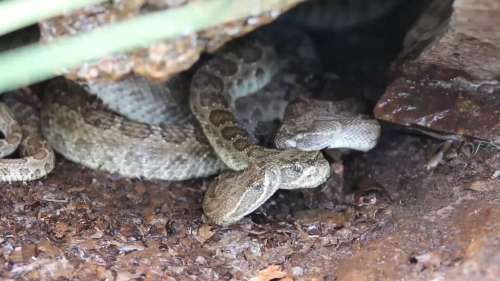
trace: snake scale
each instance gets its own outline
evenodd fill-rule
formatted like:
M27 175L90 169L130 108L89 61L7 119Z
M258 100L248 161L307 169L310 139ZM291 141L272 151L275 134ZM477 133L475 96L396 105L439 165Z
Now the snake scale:
M281 72L296 61L287 57L288 53L277 49L267 33L256 33L223 49L198 68L192 77L189 89L189 102L192 115L184 109L178 109L183 120L167 121L160 116L168 103L154 102L166 91L157 85L145 90L141 87L122 96L122 105L112 109L128 116L124 116L106 109L104 104L112 101L90 96L84 88L69 80L57 79L49 83L43 98L41 130L44 136L55 150L67 158L91 168L117 173L124 176L149 179L180 180L204 177L221 173L210 185L203 200L203 210L208 222L225 225L235 222L256 209L279 189L313 188L326 181L330 174L329 164L317 147L313 149L304 149L296 145L297 141L275 141L282 148L294 148L283 150L264 147L256 144L251 135L243 129L235 114L236 100L260 91L279 77ZM365 150L369 146L373 147L380 130L376 121L363 118L342 107L335 117L328 120L322 117L322 130L334 127L335 137L347 140L327 147L343 147ZM143 111L127 99L131 97L154 104L150 109ZM370 133L369 144L364 143L367 138L362 135L361 148L357 142L351 147L349 141L366 132ZM87 87L95 92L103 94L113 86ZM296 45L284 44L299 54L302 49ZM140 78L132 78L123 83L141 84ZM39 156L40 154L28 149L27 155ZM53 168L53 164L44 168L45 175ZM5 129L4 134L9 135L9 129ZM334 126L324 125L332 121ZM288 115L295 110L287 110ZM30 180L26 177L17 179ZM333 135L324 134L329 138ZM50 154L46 159L54 156Z
M4 135L4 139L0 140L0 155L2 158L13 154L18 147L20 147L20 158L4 159L0 159L0 181L4 182L23 181L29 181L42 178L53 170L55 163L55 158L54 151L42 136L39 130L39 113L37 113L35 108L28 103L24 103L12 94L5 94L4 101L0 103L0 130ZM24 120L21 125L15 120Z

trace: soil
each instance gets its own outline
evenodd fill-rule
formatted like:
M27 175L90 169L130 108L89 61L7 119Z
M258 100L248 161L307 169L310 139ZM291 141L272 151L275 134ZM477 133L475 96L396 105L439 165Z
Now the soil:
M103 172L94 171L68 161L58 154L56 169L45 179L28 183L0 184L0 279L7 280L250 280L254 281L327 280L347 281L364 280L500 280L500 149L490 143L468 140L461 144L455 142L441 158L435 156L444 142L421 135L416 135L384 123L382 138L376 148L367 153L351 153L342 157L337 152L325 152L332 161L332 178L324 185L315 189L296 191L280 191L257 211L235 224L227 227L211 226L203 222L201 201L210 179L181 182L156 182L124 178ZM360 39L371 35L371 41L345 40L345 33L319 39L321 52L328 53L332 46L349 51L331 59L330 71L343 72L334 66L353 66L342 59L366 58L360 65L377 58L385 62L373 62L377 70L361 68L344 70L342 77L354 77L350 81L354 86L367 85L364 95L375 103L387 84L384 70L390 60L396 56L406 27L399 25L404 14L399 19L389 14L391 21L382 23L383 34L370 29L362 31ZM339 47L339 42L358 42L361 47L355 51L349 44ZM388 26L401 29L398 34L391 31ZM396 45L388 44L390 36Z
M341 181L333 180L324 187L305 192L280 192L254 214L229 227L210 226L202 222L201 200L209 179L176 183L143 181L138 179L124 179L107 173L92 171L58 157L57 169L44 180L28 183L2 184L0 213L1 253L0 276L7 279L26 280L193 280L296 280L429 280L438 276L447 280L466 280L474 269L482 280L493 280L500 269L500 222L497 218L500 214L500 152L491 147L477 147L478 143L468 143L458 150L449 153L440 165L430 171L426 169L429 152L440 143L421 136L413 136L397 132L388 132L375 149L365 154L354 153L344 158L344 165L337 163L344 172L344 198L355 198L330 206L321 200L308 202L307 198L326 198L338 192ZM474 263L469 271L463 268L469 263Z

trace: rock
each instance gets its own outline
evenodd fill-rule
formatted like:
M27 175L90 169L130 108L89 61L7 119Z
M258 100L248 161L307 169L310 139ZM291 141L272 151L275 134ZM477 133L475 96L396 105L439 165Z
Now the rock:
M213 52L230 40L236 38L272 21L285 11L304 0L294 0L285 2L280 10L266 11L259 15L224 24L196 33L188 34L184 36L159 42L146 48L142 48L127 52L114 54L84 63L78 68L67 70L65 74L68 78L82 80L119 79L127 75L134 73L159 81L164 81L176 74L191 67L198 59L202 52ZM107 1L103 3L90 6L64 15L40 22L41 42L49 42L63 36L74 35L92 30L101 26L152 12L184 5L194 0L129 0L125 1Z
M434 130L477 138L500 143L500 81L500 30L492 28L500 26L500 3L495 0L469 0L455 1L452 6L453 10L449 19L451 1L442 1L436 0L431 2L427 10L406 37L400 57L393 65L392 71L395 78L375 107L374 114L379 119L407 126L416 125Z

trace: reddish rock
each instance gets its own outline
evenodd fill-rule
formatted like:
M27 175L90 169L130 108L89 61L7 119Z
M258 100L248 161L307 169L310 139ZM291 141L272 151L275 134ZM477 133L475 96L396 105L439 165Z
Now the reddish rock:
M377 118L407 126L415 125L449 133L471 136L500 143L500 84L484 82L476 84L470 82L461 76L445 79L437 75L432 78L412 77L402 77L395 80L388 88L385 94L375 107L375 114Z
M376 118L408 126L415 125L449 133L465 135L500 143L500 81L500 29L500 3L495 0L464 0L453 2L453 13L448 21L449 1L433 1L426 12L407 35L400 58L393 68L396 77L377 104L374 111ZM432 34L434 37L433 41L425 46ZM414 54L424 46L423 50L417 55Z

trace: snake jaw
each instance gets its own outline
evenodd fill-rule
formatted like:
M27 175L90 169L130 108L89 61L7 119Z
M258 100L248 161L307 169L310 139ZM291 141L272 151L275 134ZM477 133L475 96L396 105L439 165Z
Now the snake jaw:
M329 146L333 137L330 132L324 132L311 131L307 132L298 132L294 134L292 132L277 134L275 141L276 147L280 149L294 149L302 151L318 151L323 149Z
M284 138L276 138L275 140L275 144L276 148L280 149L295 148L297 147L297 143L295 139L293 138L286 139Z
M218 177L209 187L203 201L203 206L204 216L207 222L219 225L226 226L236 222L254 211L272 196L277 191L278 187L277 182L280 182L280 170L266 161L251 164L248 169L242 172L228 172Z
M325 182L330 177L330 167L328 162L319 151L311 152L292 151L288 150L283 152L276 158L264 159L254 163L242 172L228 172L218 177L209 187L204 198L203 205L204 216L207 222L225 226L238 221L245 216L253 212L265 202L279 189L314 188ZM276 159L278 159L282 165L276 165Z
M239 124L234 114L235 99L252 94L266 86L280 70L283 65L279 61L282 54L298 51L298 45L287 43L279 54L274 50L275 36L271 36L269 42L252 39L227 47L204 64L196 71L189 87L191 111L198 123L191 123L191 127L170 125L164 126L140 123L103 110L102 103L89 98L83 90L69 85L54 84L54 97L46 99L44 124L50 127L43 130L49 140L60 153L73 160L93 168L99 168L131 177L142 176L149 179L159 179L178 180L208 176L227 168L244 171L237 173L227 173L219 176L207 191L203 203L203 209L208 220L217 224L226 225L235 222L256 209L274 194L277 189L311 188L323 183L330 175L329 165L320 152L288 151L269 149L255 145ZM324 133L327 128L329 133L344 123L333 123L329 114L322 114L320 119L306 117L304 122L314 121L314 127L300 122L300 118L289 118L288 122L301 130L303 134L289 141L285 146L292 146L297 149L306 149L308 144L315 144L307 150L316 150L320 144L309 141L306 132L313 127L316 135L326 139L330 138ZM163 112L167 107L154 105L155 96L147 99L156 112ZM163 96L162 85L148 88L149 95L157 90L157 96ZM305 112L317 117L318 113L316 103L309 102L312 107ZM353 117L336 111L332 118L349 119ZM304 111L304 106L298 103L294 110L286 110L290 114ZM130 87L117 87L134 97ZM292 68L304 61L291 59ZM201 127L199 135L191 129ZM162 123L159 119L153 118L153 124ZM65 109L56 113L55 108Z
M351 99L338 101L329 101L309 100L305 98L289 105L287 109L287 114L285 119L278 131L275 138L275 146L281 149L297 149L303 151L321 150L327 148L344 148L366 152L375 146L380 135L381 130L380 125L377 120L368 117L364 115L360 114L360 105Z
M329 164L320 151L308 152L293 150L286 150L276 154L270 155L252 163L246 170L239 172L228 172L218 177L208 188L203 203L203 210L207 222L225 226L234 223L255 210L268 200L278 189L314 188L326 181L330 175L330 168Z
M280 156L281 162L281 183L279 187L281 189L289 189L312 188L316 187L325 182L330 177L330 166L328 162L324 157L320 151L315 151L307 152L295 150L284 150Z
M330 176L330 166L327 160L323 156L321 152L317 151L317 159L313 163L315 164L308 164L303 174L294 181L294 185L298 188L314 188L324 183Z

